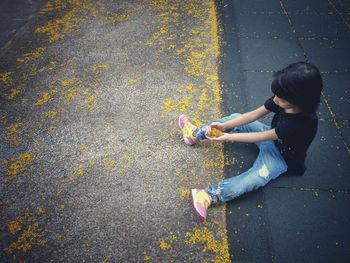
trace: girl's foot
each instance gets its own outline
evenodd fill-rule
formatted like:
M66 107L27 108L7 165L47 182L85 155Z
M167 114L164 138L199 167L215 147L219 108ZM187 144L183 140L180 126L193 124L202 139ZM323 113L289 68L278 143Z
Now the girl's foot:
M207 216L207 210L211 203L211 198L204 190L198 189L192 189L192 198L194 207L197 214L201 222L203 222L206 220Z
M179 117L178 124L179 122L179 126L183 133L183 138L186 144L191 145L193 145L199 142L196 138L196 132L197 127L191 123L187 117L183 114L182 113Z

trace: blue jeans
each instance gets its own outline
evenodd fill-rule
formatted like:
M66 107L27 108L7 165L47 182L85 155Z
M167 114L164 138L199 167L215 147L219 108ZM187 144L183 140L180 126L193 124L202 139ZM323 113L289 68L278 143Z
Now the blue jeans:
M245 193L264 186L270 181L277 178L278 176L287 171L287 165L286 163L273 141L256 142L259 149L259 154L252 167L247 171L241 174L224 180L216 184L208 186L205 190L210 196L212 198L213 204L220 202L227 202ZM272 129L271 127L255 120L254 122L224 131L228 133L235 132L258 132ZM204 139L204 134L207 126L214 121L210 121L208 124L201 127L197 135L197 139ZM236 113L215 121L216 122L224 122L230 120L239 116L240 114Z

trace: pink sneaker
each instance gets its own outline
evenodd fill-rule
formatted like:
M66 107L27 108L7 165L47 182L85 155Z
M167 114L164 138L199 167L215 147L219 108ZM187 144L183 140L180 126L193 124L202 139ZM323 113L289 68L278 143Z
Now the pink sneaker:
M193 203L196 213L198 216L201 222L203 222L206 220L207 216L207 210L211 203L211 198L204 190L198 189L192 189L192 197Z
M179 122L179 126L183 133L183 138L186 144L191 145L198 143L198 141L196 138L195 129L196 131L197 127L191 123L187 117L183 114L182 113L179 117L178 124Z

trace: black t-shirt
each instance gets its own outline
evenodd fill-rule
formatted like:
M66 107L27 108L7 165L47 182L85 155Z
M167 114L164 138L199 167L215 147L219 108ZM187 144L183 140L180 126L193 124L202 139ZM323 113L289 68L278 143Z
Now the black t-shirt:
M265 108L270 111L275 112L271 125L272 129L274 129L278 137L274 142L284 158L288 166L287 174L293 174L302 175L306 169L304 162L306 157L307 148L308 149L316 134L318 125L318 119L316 113L309 114L303 113L285 113L282 108L275 104L272 97L264 103Z

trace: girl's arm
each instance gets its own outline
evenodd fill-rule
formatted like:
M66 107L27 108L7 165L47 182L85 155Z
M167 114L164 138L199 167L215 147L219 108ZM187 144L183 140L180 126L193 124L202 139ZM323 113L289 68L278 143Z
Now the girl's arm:
M228 121L224 123L222 123L222 127L219 127L223 129L223 130L232 128L250 123L259 119L268 114L270 111L266 109L264 105L255 110L245 113L234 119Z
M277 134L276 133L274 129L269 130L260 132L242 133L234 133L230 134L226 133L223 135L219 137L208 137L208 135L206 135L209 140L216 141L223 141L240 142L253 143L257 142L273 140L277 140L278 138Z

